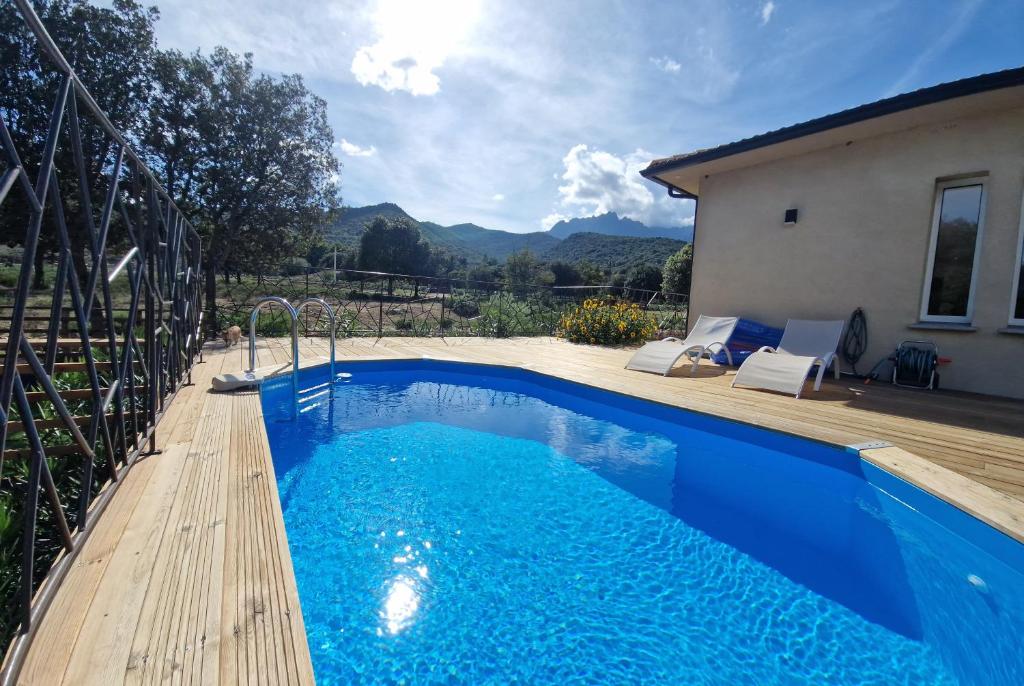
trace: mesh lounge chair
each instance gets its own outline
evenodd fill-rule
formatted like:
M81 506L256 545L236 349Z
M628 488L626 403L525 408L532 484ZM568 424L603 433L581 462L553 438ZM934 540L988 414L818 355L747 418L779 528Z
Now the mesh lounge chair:
M717 347L725 351L729 364L732 365L732 357L726 345L738 322L737 317L710 317L701 315L690 334L682 341L674 337L646 344L636 352L626 365L626 369L649 372L667 375L680 357L686 355L692 358L691 374L696 371L701 358L706 354L710 356L714 352L712 348Z
M777 348L766 346L749 356L740 367L733 381L732 386L741 385L795 394L798 399L808 375L815 364L819 365L814 390L819 391L825 371L833 365L835 379L839 378L840 374L835 352L840 340L844 326L844 321L791 320L787 322L783 336Z

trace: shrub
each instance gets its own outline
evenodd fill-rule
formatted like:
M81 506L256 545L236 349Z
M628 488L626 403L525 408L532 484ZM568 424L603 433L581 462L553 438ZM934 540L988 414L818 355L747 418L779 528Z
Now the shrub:
M689 294L692 268L692 244L687 244L679 251L668 258L663 270L662 290L672 293Z
M459 299L454 302L451 308L453 312L459 316L465 318L470 318L479 316L480 312L479 304L476 301L468 299Z
M557 335L572 342L598 344L617 344L641 342L649 338L656 330L656 322L653 317L644 311L635 303L630 303L607 297L588 299L581 305L563 315L560 320Z
M648 264L644 264L633 267L628 273L625 280L624 285L628 290L641 291L641 293L634 294L639 297L650 296L651 292L660 290L662 282L662 270L654 266Z

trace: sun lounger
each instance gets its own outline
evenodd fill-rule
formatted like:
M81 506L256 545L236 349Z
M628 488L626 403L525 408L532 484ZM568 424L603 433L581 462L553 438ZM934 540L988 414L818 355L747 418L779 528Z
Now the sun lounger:
M840 374L835 352L843 331L844 321L788 320L780 345L776 349L766 346L749 356L740 367L733 381L732 386L741 385L793 394L799 398L805 382L812 368L817 364L819 368L814 386L815 391L819 391L825 371L832 365L837 380Z
M714 348L724 350L731 366L732 362L731 355L726 345L739 319L735 317L710 317L701 315L693 329L684 340L672 337L646 344L636 352L626 365L626 369L662 374L667 375L680 357L685 355L692 358L691 373L695 372L702 356L714 354Z

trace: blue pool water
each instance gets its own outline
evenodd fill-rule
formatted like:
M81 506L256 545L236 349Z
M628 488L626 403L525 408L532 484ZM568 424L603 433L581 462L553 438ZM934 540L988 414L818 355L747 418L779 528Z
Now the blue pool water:
M294 419L288 380L275 380L262 389L265 417L317 683L616 684L973 684L992 686L1024 684L1024 546L844 450L516 370L426 361L346 364L332 400L319 385L328 379L324 367L301 372L303 395Z

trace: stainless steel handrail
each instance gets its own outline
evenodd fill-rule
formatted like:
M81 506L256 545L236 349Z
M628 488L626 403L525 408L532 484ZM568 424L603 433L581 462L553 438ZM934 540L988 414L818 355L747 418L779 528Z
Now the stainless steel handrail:
M298 334L298 316L296 310L286 299L276 296L266 296L259 299L254 306L250 316L249 333L249 371L255 371L256 357L256 323L260 310L264 304L275 303L282 306L286 311L291 319L292 359L292 380L293 400L298 396L298 388L299 355Z
M330 360L329 364L330 368L329 386L330 394L333 398L333 391L335 380L336 318L334 310L325 300L315 297L307 297L299 302L295 307L296 317L300 315L305 308L311 305L319 305L323 311L327 313L330 325Z

